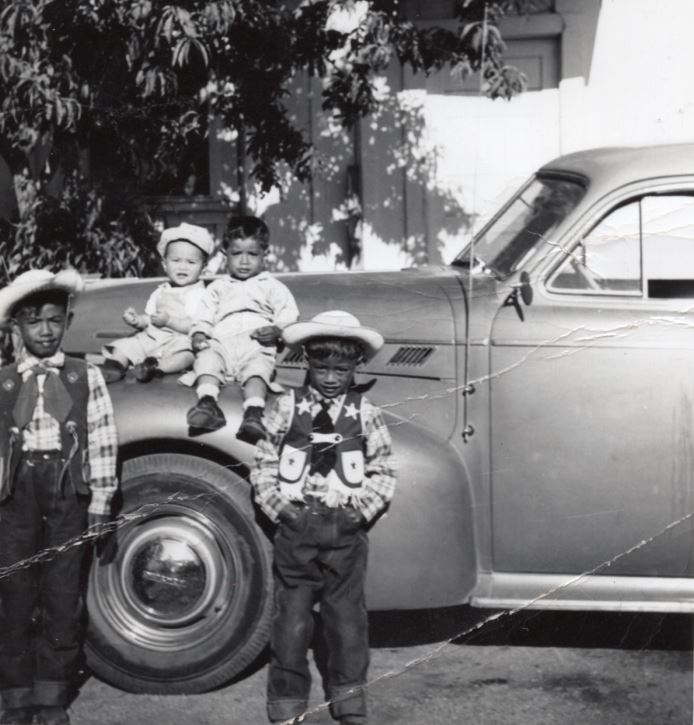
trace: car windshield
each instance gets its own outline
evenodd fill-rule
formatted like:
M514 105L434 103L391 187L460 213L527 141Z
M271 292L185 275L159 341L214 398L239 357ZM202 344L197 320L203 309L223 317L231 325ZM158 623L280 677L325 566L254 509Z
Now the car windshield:
M452 263L461 267L470 263L472 251L475 264L479 264L501 278L505 278L516 270L531 257L537 248L538 242L552 234L559 224L578 203L585 193L585 187L576 181L550 176L533 178L523 187L516 194L488 225L474 238L472 250L469 244Z

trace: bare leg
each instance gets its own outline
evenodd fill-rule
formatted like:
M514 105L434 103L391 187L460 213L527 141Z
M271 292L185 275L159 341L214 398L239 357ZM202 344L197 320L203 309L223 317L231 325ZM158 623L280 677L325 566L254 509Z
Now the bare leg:
M99 366L106 383L115 382L122 379L131 365L131 361L119 350L104 348L104 362Z
M259 398L265 401L267 394L268 387L265 381L261 377L253 376L246 381L243 388L243 395L245 402L252 398Z
M194 360L194 354L189 351L181 351L162 358L158 362L157 366L160 371L165 374L181 372L191 367Z
M107 358L113 360L119 364L126 369L130 367L131 361L122 353L114 349L109 351Z
M253 376L246 380L243 387L244 405L244 417L236 437L254 445L258 440L266 438L267 432L263 422L263 412L267 391L267 384L261 377Z

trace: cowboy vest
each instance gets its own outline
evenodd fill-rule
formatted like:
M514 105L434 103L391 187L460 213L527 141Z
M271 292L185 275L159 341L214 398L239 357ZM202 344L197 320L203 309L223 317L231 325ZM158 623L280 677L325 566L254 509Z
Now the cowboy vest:
M87 362L66 356L64 366L59 371L60 378L73 401L71 409L65 421L58 421L60 430L61 446L65 463L59 481L61 488L67 483L75 492L86 495L90 493L88 482L90 477L88 461L87 426L87 404L89 396L88 373ZM17 426L13 416L13 410L23 383L22 376L17 373L17 363L0 369L0 501L6 500L12 493L16 471L21 459L22 445L22 432Z
M338 501L343 502L359 497L364 479L364 446L361 410L363 396L355 391L348 391L334 425L335 433L330 435L330 441L336 448L336 465L329 475L331 488L339 490ZM303 500L303 485L308 474L314 437L312 429L312 416L308 404L311 400L308 387L289 390L289 394L293 396L292 416L288 430L280 446L279 457L279 479L280 489L292 500Z

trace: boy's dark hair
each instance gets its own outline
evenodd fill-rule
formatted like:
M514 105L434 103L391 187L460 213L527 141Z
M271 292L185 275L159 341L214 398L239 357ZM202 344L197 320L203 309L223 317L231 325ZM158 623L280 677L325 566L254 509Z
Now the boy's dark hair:
M260 218L250 215L230 217L224 236L223 245L225 249L236 239L253 238L257 240L263 250L267 250L269 246L269 230L267 226Z
M332 337L319 337L308 340L304 345L304 350L307 357L318 360L325 360L337 357L358 361L364 358L364 350L362 344L356 340Z
M46 304L54 304L62 307L67 311L69 303L69 293L62 289L50 289L36 292L26 296L13 305L10 311L10 317L15 318L23 309L38 309Z

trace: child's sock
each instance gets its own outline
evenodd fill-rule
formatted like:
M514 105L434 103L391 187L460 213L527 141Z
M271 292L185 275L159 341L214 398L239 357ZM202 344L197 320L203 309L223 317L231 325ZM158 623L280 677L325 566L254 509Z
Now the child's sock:
M265 399L259 396L254 396L246 399L243 403L243 409L245 410L251 407L265 408Z
M217 400L219 396L219 387L211 383L203 383L198 385L196 389L196 393L199 400L200 399L206 396L209 396Z

